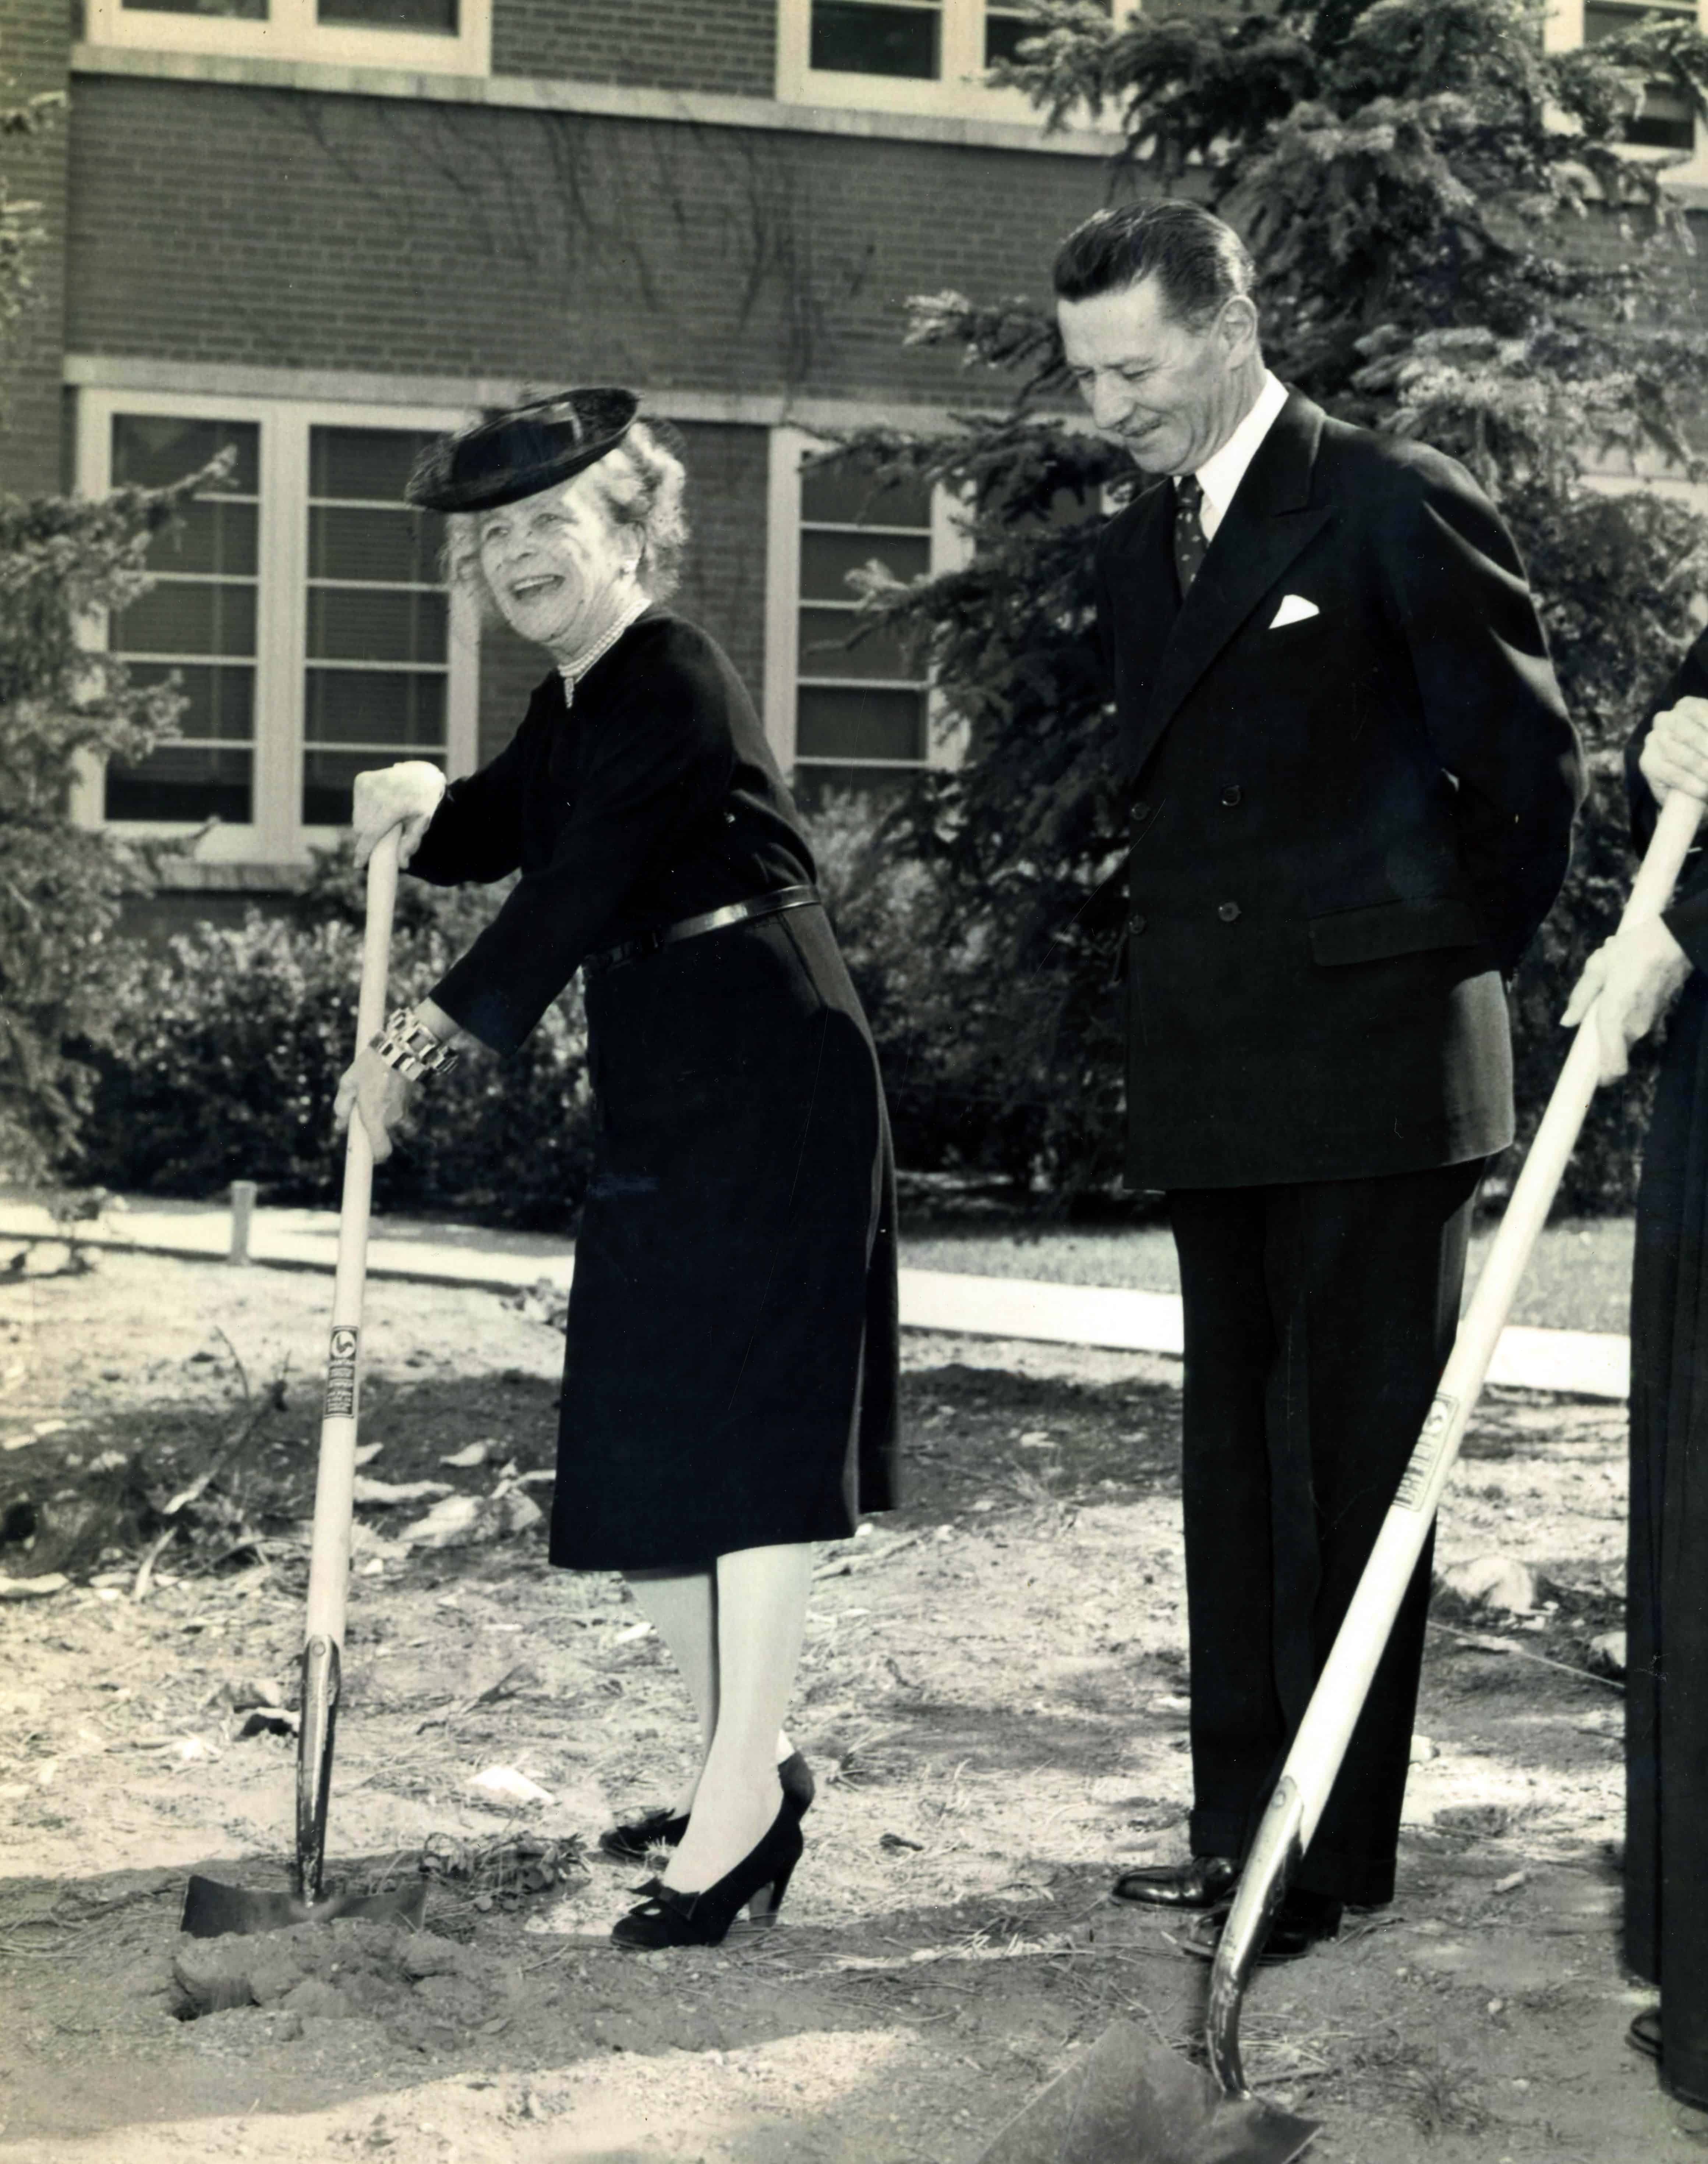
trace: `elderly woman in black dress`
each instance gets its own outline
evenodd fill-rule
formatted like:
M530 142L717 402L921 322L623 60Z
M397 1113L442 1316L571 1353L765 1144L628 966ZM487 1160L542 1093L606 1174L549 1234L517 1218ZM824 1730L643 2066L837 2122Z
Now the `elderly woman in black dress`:
M1672 1009L1639 1186L1631 1319L1631 1471L1627 1587L1626 1955L1633 1970L1660 1988L1660 2004L1636 2016L1629 2041L1658 2062L1663 2086L1681 2100L1708 2110L1708 851L1691 857L1663 919L1619 934L1592 957L1565 1015L1579 1021L1595 995L1604 1081L1625 1074L1629 1048ZM1644 846L1671 788L1708 798L1708 633L1687 654L1658 713L1635 734L1626 758L1633 835Z
M603 1837L618 1857L672 1847L668 1867L612 1936L631 1948L718 1942L744 1904L757 1920L774 1915L799 1855L812 1778L780 1732L804 1632L813 1542L849 1535L859 1513L889 1502L897 1368L893 1184L887 1123L871 1037L816 893L810 851L749 699L718 646L665 607L684 538L682 465L626 391L588 389L516 409L438 444L410 484L413 502L450 514L452 565L554 661L511 743L481 770L447 787L434 766L412 761L358 777L354 820L360 854L396 826L410 870L438 885L521 877L486 929L424 1001L396 1016L345 1074L339 1104L359 1109L381 1158L418 1090L428 1120L433 1072L460 1048L513 1050L581 967L596 1119L596 1161L576 1244L549 1552L563 1568L620 1570L681 1668L705 1740L698 1774L669 1805Z

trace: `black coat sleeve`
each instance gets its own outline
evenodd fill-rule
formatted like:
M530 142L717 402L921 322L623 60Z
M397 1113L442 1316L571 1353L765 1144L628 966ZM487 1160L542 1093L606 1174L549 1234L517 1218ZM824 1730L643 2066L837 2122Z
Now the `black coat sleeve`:
M1398 493L1380 527L1386 575L1411 659L1432 747L1458 785L1457 817L1462 855L1497 963L1504 973L1513 969L1556 898L1569 864L1574 822L1585 790L1581 749L1562 699L1516 549L1494 508L1463 469L1438 455L1410 470L1413 486Z
M1641 771L1638 758L1656 714L1689 696L1708 699L1708 631L1704 632L1690 649L1674 675L1630 738L1624 755L1633 843L1639 850L1646 850L1657 823L1658 807ZM1663 918L1697 969L1708 972L1708 852L1700 843L1691 850L1671 906Z
M521 857L522 810L531 741L537 726L533 708L508 745L482 769L449 785L407 868L411 874L438 885L493 882L518 869Z
M687 670L665 670L638 676L628 695L603 708L591 729L573 806L547 864L525 871L494 919L432 995L453 1019L495 1050L512 1050L524 1039L588 953L609 943L609 928L627 901L668 862L679 842L720 811L729 790L735 757L728 717L705 680Z

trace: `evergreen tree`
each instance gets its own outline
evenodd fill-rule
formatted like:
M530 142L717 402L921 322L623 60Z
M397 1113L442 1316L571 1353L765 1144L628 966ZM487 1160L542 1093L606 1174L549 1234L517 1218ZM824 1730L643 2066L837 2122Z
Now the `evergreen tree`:
M116 962L110 941L123 896L150 883L146 859L71 822L69 801L80 755L139 759L171 728L181 701L170 688L131 686L121 665L79 639L89 611L118 609L146 590L149 539L170 520L177 504L217 477L213 468L168 491L120 490L99 502L0 496L0 1178L40 1178L64 1163L92 1079L76 1048L108 1042L108 995ZM31 205L8 190L0 171L0 363L4 363L6 333L30 304L30 256L40 239ZM51 99L0 111L0 146L57 121Z
M1343 418L1422 438L1464 460L1496 502L1525 554L1568 702L1590 750L1595 784L1571 880L1517 985L1521 1105L1532 1121L1563 1052L1556 1018L1582 956L1608 930L1627 875L1618 749L1692 633L1692 601L1708 586L1708 524L1674 496L1611 493L1584 479L1585 460L1662 460L1675 476L1703 479L1676 410L1704 365L1685 285L1692 237L1654 162L1623 155L1621 141L1656 79L1676 83L1702 108L1708 45L1692 24L1666 21L1569 55L1543 52L1540 8L1516 0L1273 0L1273 5L1148 8L1117 29L1094 7L1042 6L1019 60L1000 71L1054 122L1078 107L1118 113L1123 134L1111 193L1191 193L1242 230L1256 255L1265 353L1276 372ZM1112 722L1090 647L1090 554L1096 516L1137 480L1123 457L1074 423L1050 309L943 293L912 303L912 341L960 347L970 368L1012 382L1009 408L931 440L868 435L864 451L961 493L977 545L969 567L910 588L867 575L868 608L917 641L967 741L964 764L928 780L891 822L891 839L934 868L950 1061L1001 1116L969 1119L980 1150L1068 1194L1109 1187L1118 1168L1121 1049L1116 987L1124 817L1114 782ZM1627 1200L1638 1104L1611 1094L1597 1106L1568 1193L1579 1205Z

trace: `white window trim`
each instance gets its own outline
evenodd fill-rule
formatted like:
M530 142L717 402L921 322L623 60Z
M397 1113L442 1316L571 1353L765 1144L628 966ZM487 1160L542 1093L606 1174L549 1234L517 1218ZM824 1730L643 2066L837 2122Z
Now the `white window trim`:
M1641 144L1624 145L1622 155L1637 162L1658 163L1664 160L1677 160L1668 165L1663 177L1664 185L1698 186L1708 182L1708 129L1699 117L1695 125L1695 150L1683 158L1677 153ZM1584 0L1554 0L1544 21L1544 50L1553 54L1578 50L1584 44ZM1699 27L1708 32L1708 0L1697 0L1696 16Z
M258 21L126 8L121 0L88 0L85 42L89 45L386 68L479 76L491 73L491 0L460 0L460 30L455 36L318 23L315 0L269 0L269 19Z
M1643 493L1680 502L1700 513L1708 513L1708 483L1693 481L1680 474L1671 460L1653 445L1646 445L1636 452L1586 445L1579 475L1584 486L1596 493L1616 496Z
M825 439L798 428L786 425L771 430L769 445L765 645L763 708L766 736L786 774L796 769L801 526L799 471L807 454L834 447ZM934 688L928 691L928 754L924 761L838 759L809 759L806 768L870 766L876 771L926 770L958 765L964 752L964 729ZM933 576L960 567L971 559L972 546L969 527L952 492L940 486L933 491L929 562Z
M115 413L134 413L260 424L260 517L257 544L256 701L253 743L252 822L216 824L198 843L199 863L307 864L311 849L333 846L345 829L303 824L301 817L307 594L307 483L309 432L315 425L444 432L473 418L469 409L307 402L85 387L76 394L76 491L87 498L104 496L110 487L112 424ZM453 588L449 601L446 686L447 767L452 779L472 770L477 757L479 613L470 596ZM72 815L79 824L138 838L191 837L197 823L104 820L102 762L85 757L73 791ZM104 612L96 612L86 629L90 645L105 649L108 632Z
M812 0L778 0L776 97L782 103L1013 123L1042 128L1041 115L1021 90L991 87L984 82L983 38L987 0L942 0L941 75L937 81L812 69L810 60ZM1096 122L1079 115L1075 127L1117 137L1122 133L1119 116L1106 110ZM1143 0L1112 0L1117 24L1139 11Z

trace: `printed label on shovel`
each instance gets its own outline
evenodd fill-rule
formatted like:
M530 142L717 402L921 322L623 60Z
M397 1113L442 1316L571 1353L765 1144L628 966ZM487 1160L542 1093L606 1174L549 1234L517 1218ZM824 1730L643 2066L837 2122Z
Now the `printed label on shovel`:
M358 1332L355 1328L339 1326L331 1331L323 1412L325 1417L355 1417L356 1396Z
M1395 1498L1396 1507L1406 1510L1416 1509L1440 1460L1459 1400L1453 1395L1437 1394L1425 1420Z

